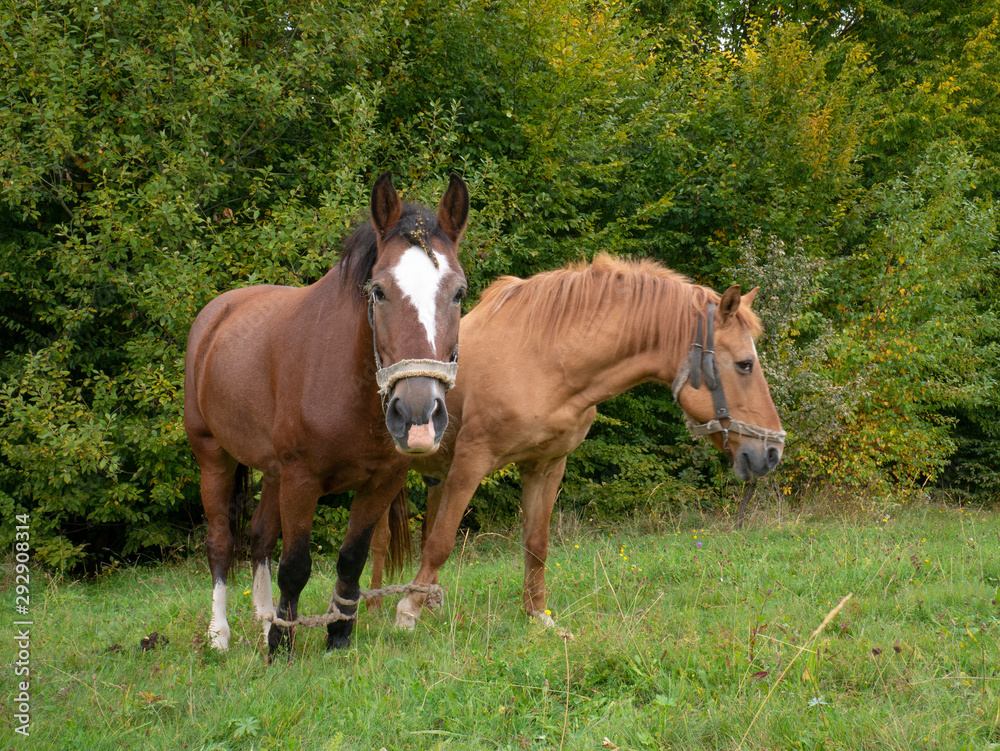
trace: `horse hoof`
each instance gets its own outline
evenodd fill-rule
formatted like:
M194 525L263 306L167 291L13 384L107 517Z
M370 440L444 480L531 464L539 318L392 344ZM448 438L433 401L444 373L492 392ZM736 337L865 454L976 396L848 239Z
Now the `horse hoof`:
M401 611L397 611L397 615L395 623L396 628L408 631L413 631L415 628L417 616L409 612Z
M269 649L269 656L273 659L277 654L284 653L290 657L292 653L294 644L294 630L280 627L273 627L268 634L267 641Z
M270 651L268 655L266 655L265 660L266 664L273 665L283 660L284 664L291 665L294 661L294 656L292 652L279 649L275 649Z
M346 636L342 637L332 637L328 636L327 643L327 651L330 651L348 648L351 644L350 638Z

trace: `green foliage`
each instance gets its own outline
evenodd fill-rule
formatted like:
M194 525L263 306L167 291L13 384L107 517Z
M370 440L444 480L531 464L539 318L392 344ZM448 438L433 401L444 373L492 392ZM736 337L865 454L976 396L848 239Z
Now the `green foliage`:
M997 374L996 342L983 343L982 331L996 331L996 316L983 306L981 296L988 270L987 259L995 237L996 219L992 205L968 198L975 175L969 156L948 146L931 148L909 180L898 179L873 191L873 221L877 229L853 257L845 260L839 279L864 278L867 284L840 287L843 329L831 352L835 372L861 374L862 397L853 427L841 436L841 454L852 467L860 461L850 445L877 445L879 454L860 460L888 468L894 479L907 485L934 480L955 448L946 409L977 409L992 397Z
M451 169L469 182L474 207L462 257L474 296L500 273L529 274L603 251L653 256L707 284L759 283L768 339L761 344L777 401L792 433L783 484L789 490L810 482L911 489L935 481L973 493L997 488L996 388L997 306L994 195L997 183L996 0L973 8L881 2L871 6L592 2L574 0L412 3L243 0L230 5L111 0L86 6L60 0L34 5L4 1L0 24L0 493L0 513L32 513L38 560L57 569L180 546L200 517L196 472L181 427L182 353L196 311L222 290L254 283L307 284L336 261L340 239L364 213L371 182L388 168L409 200L433 201ZM621 515L631 505L700 503L725 482L716 453L687 437L665 391L650 387L604 405L592 436L570 462L563 500L576 511ZM516 484L500 478L483 496L501 519L516 507ZM329 507L319 536L330 542L340 517Z
M883 94L884 125L871 133L877 157L870 166L884 179L914 169L928 142L960 138L982 158L979 180L983 194L995 194L1000 176L1000 160L993 134L999 121L995 95L998 84L997 34L1000 4L994 0L973 4L956 3L949 0L935 0L929 3L900 0L886 3L879 0L866 8L862 21L845 30L848 38L867 45L878 68Z
M576 0L545 0L539 5L505 0L499 3L446 3L414 5L405 12L409 24L398 40L397 76L386 80L385 122L394 129L411 121L413 112L427 111L441 101L459 102L454 121L453 154L465 161L482 160L493 169L480 190L472 190L472 201L483 211L480 220L499 222L489 248L471 248L474 290L503 273L528 275L598 249L590 235L608 221L608 204L622 188L630 160L624 152L635 129L633 121L655 96L651 50L652 40L632 21L627 5L616 2L583 3Z
M828 250L856 231L854 214L865 187L860 183L865 134L873 119L872 90L867 57L862 47L846 44L836 50L811 48L805 30L790 26L754 34L741 55L712 48L712 40L694 33L659 66L658 98L646 108L631 147L636 161L635 180L652 193L626 215L631 240L627 247L656 257L706 283L729 283L719 273L735 261L734 251L742 236L756 228L789 240L796 237ZM829 71L838 55L847 59L833 76Z
M868 199L869 222L879 229L851 255L829 261L809 257L801 246L788 253L780 241L755 238L745 247L743 265L736 270L764 288L759 308L767 330L761 357L771 377L776 404L792 436L783 474L799 480L828 478L883 493L892 488L912 490L938 478L956 448L957 425L952 412L976 414L991 398L996 382L996 340L985 332L996 332L996 315L983 305L982 293L990 274L989 255L996 221L992 205L969 199L973 170L968 156L951 148L931 148L912 179L874 187Z
M354 494L346 493L338 495L323 496L318 503L312 529L311 540L319 552L331 552L339 549L345 537L348 523L350 504Z
M772 397L788 436L779 474L788 486L789 478L814 477L826 459L818 452L842 431L856 410L861 394L857 378L838 379L829 369L829 350L838 337L834 324L824 313L830 278L829 264L818 254L810 255L801 242L790 247L775 237L766 237L757 230L744 239L738 264L729 271L735 279L745 280L746 286L760 286L752 308L761 318L765 330L759 348L759 356L768 379Z

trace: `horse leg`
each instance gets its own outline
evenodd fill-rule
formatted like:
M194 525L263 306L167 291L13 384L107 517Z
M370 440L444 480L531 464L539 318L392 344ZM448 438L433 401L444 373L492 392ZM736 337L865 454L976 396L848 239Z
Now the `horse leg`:
M191 437L191 444L201 469L200 489L208 528L207 545L209 566L213 584L212 595L212 613L208 628L211 646L221 651L228 650L230 639L230 629L227 618L227 579L233 560L234 537L230 525L230 506L237 463L218 443L210 434Z
M343 601L353 602L358 600L360 593L359 581L368 556L373 533L380 519L386 514L393 499L402 489L405 482L406 472L405 468L381 484L356 494L351 506L346 536L339 552L337 567L338 577L333 595ZM336 606L344 616L353 616L349 619L336 621L328 625L327 650L350 646L350 638L356 619L357 604L345 604L339 601Z
M549 626L555 625L552 619L546 612L545 562L547 558L550 518L566 466L566 456L540 466L528 467L521 464L523 529L524 565L523 605L526 612Z
M421 550L426 544L427 540L436 521L437 515L439 510L444 489L444 482L435 478L430 478L424 477L425 482L432 480L433 484L427 482L427 508L421 532ZM438 576L436 571L430 584L438 584ZM440 603L438 602L430 606L432 610L436 610Z
M318 482L303 470L299 470L290 465L285 465L282 470L278 492L282 548L277 574L279 590L278 618L293 622L297 616L297 607L300 594L309 578L311 570L310 538L316 506L321 492ZM294 627L273 625L268 634L269 653L273 656L278 649L287 649L290 655L294 639Z
M424 476L423 479L427 489L427 505L421 532L421 550L426 543L431 530L436 520L444 488L444 482L436 478Z
M478 485L490 470L490 466L479 458L485 453L469 446L466 450L457 452L445 481L438 486L440 494L433 523L422 547L421 566L412 584L424 586L437 583L439 570L447 560L454 546L459 525L466 509ZM413 629L426 600L426 593L411 592L397 604L396 627L409 630ZM429 487L428 513L430 513L432 491Z
M252 597L257 617L263 620L263 631L265 642L267 642L272 624L267 618L275 613L273 598L271 571L271 559L280 531L280 508L279 503L280 477L264 475L260 502L251 520L250 548L251 552L251 566L253 574Z
M370 586L372 590L381 588L383 584L383 574L390 541L389 508L377 521L372 537L370 545L372 556L372 572ZM379 610L382 603L382 597L374 597L366 600L366 607L370 612Z

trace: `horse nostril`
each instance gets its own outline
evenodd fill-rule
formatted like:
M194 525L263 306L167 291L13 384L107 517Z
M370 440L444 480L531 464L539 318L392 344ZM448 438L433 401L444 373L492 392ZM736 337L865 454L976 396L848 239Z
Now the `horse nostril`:
M386 425L391 435L396 437L400 437L405 434L407 421L406 406L404 402L397 397L393 397L390 401L386 408L385 417Z
M439 397L434 400L434 405L432 409L430 417L433 424L436 436L440 436L448 426L448 413L445 400Z
M780 461L781 457L781 451L775 447L769 447L767 450L767 460L769 469L774 469Z

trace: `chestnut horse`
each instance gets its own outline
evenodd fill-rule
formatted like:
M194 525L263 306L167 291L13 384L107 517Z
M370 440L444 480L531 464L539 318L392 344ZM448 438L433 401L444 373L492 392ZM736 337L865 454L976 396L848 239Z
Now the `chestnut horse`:
M547 556L549 521L569 453L582 443L596 415L596 404L647 381L670 384L693 432L704 434L731 458L737 476L743 480L766 474L780 462L785 437L758 360L754 341L761 331L760 321L750 308L757 289L741 297L738 285L721 295L651 261L627 261L600 254L592 263L543 273L526 280L506 276L489 287L461 324L463 369L446 401L451 421L440 451L433 456L417 457L411 466L425 476L444 481L429 485L422 559L414 584L437 583L438 571L453 549L459 522L483 477L513 462L519 467L522 484L524 566L523 603L525 611L547 622L544 566ZM424 595L410 593L398 604L396 626L412 629L424 603ZM373 541L378 575L389 529L383 523Z
M467 283L457 257L457 245L468 221L469 197L464 181L454 174L435 214L420 206L401 203L387 172L376 181L371 196L371 223L360 226L347 240L338 263L318 282L303 288L260 285L230 291L212 300L197 316L187 342L184 427L201 470L201 493L208 525L208 555L213 585L213 605L209 631L213 647L228 649L230 633L226 615L226 582L234 554L235 525L231 523L250 467L263 471L262 499L251 521L252 597L271 651L290 644L291 630L266 621L273 613L270 559L280 532L283 542L277 575L280 592L277 616L289 622L296 618L298 598L311 573L310 538L316 504L321 495L354 490L346 537L338 556L335 595L347 600L356 599L373 529L403 485L411 455L435 451L447 427L446 389L454 383L461 302ZM353 620L330 623L326 647L348 646ZM340 610L353 615L353 605Z

